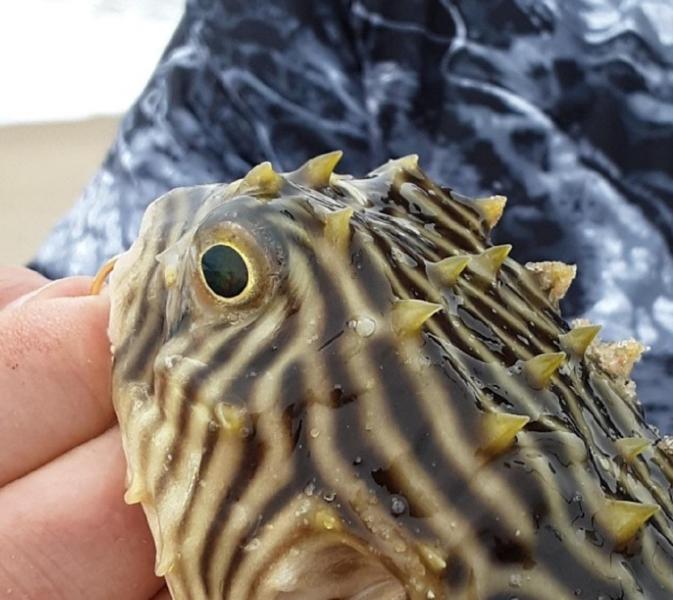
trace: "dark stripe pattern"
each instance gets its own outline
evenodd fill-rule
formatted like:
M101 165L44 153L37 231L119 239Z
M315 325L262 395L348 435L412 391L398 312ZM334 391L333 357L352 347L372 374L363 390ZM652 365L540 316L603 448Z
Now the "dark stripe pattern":
M325 172L325 157L319 157L296 172L280 176L263 164L238 183L172 191L148 208L138 241L119 261L111 277L111 338L115 349L113 393L129 466L127 501L143 504L157 547L157 573L165 576L175 599L458 599L534 598L539 600L618 598L657 600L673 597L673 515L671 459L634 404L629 384L563 344L569 327L533 276L511 258L488 264L490 216L483 207L430 182L410 157L391 162L361 180ZM199 270L199 256L212 243L231 243L245 257L252 281L240 300L219 300L207 288ZM471 258L465 269L442 283L428 276L430 265L464 254ZM566 358L540 381L537 359L563 351ZM414 321L412 312L423 305L410 300L436 304L441 311Z

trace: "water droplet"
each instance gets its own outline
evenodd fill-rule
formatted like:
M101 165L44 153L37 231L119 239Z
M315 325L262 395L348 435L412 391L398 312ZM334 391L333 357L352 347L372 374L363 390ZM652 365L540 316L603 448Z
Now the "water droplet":
M403 497L395 495L391 499L391 513L395 516L399 516L405 513L407 509L407 505L406 501Z
M423 369L428 367L431 366L432 362L431 358L427 356L421 355L422 356L418 356L417 363L419 368Z
M353 461L353 465L357 466L358 465L362 464L363 461L362 457L358 456L357 455Z
M314 494L315 490L315 483L312 481L305 486L304 490L304 494L308 496L312 496Z
M307 514L310 508L310 501L307 499L301 502L300 502L295 512L295 516L299 517L304 515Z
M332 491L328 492L323 493L323 499L327 502L332 502L335 500L336 496L336 492Z
M522 583L522 576L519 574L512 574L509 579L509 583L511 587L515 587L516 588L521 587Z
M369 337L375 332L376 328L376 322L372 318L368 317L364 317L355 321L355 331L359 336L364 337Z
M261 543L259 539L257 538L252 538L250 541L244 548L245 551L248 552L256 550L260 547Z
M312 428L310 431L310 436L315 439L316 438L318 438L320 434L320 431L316 428Z

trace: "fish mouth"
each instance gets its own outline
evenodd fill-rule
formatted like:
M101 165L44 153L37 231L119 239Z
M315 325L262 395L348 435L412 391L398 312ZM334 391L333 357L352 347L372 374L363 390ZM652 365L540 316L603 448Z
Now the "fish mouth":
M89 295L99 295L104 286L107 278L114 268L119 258L119 254L108 260L100 267L91 284L89 291Z

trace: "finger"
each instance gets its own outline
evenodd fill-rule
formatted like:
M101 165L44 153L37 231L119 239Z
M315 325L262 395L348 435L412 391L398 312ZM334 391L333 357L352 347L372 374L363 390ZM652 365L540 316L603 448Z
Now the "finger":
M88 295L92 279L85 276L75 276L49 282L14 300L6 306L8 310L19 306L37 301L46 300L51 298Z
M111 361L107 336L108 299L98 296L67 298L53 298L32 302L0 312L0 439L4 448L0 455L0 485L25 474L75 446L100 434L115 421L110 399L110 367Z
M152 598L164 583L153 574L154 546L142 510L137 506L126 506L122 499L125 467L118 428L115 427L30 474L0 489L0 556L8 559L0 561L0 590L12 589L15 597L36 598L59 598L97 600L122 598L131 600Z
M7 304L47 283L50 281L35 271L20 267L5 266L0 268L0 310L7 305Z

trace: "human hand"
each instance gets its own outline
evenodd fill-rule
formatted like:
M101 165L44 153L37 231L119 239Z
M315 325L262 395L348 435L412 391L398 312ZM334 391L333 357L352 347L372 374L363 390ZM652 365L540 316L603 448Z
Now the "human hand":
M162 580L153 575L154 546L141 508L123 504L125 463L110 397L110 355L107 337L108 301L104 296L87 296L90 278L78 277L51 282L34 272L18 268L0 268L0 597L39 600L67 599L144 600L151 598L170 598Z

